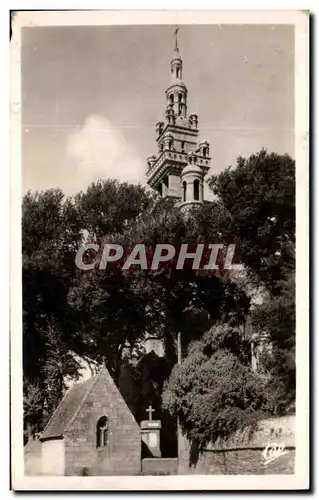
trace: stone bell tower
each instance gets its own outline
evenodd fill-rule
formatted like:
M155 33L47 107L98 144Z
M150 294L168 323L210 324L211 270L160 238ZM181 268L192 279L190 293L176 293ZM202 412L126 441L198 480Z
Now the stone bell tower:
M187 88L183 80L183 63L179 51L177 36L179 27L175 31L175 46L171 66L171 81L166 91L166 102L165 121L157 122L156 127L157 137L156 141L158 150L156 154L148 158L147 183L164 197L171 197L180 202L181 206L188 205L197 205L203 203L203 192L204 178L210 167L210 157L209 146L208 142L198 142L198 116L194 114L187 115Z

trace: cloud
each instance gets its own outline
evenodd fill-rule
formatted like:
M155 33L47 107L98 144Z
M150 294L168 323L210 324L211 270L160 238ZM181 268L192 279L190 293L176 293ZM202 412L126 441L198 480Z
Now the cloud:
M94 180L112 178L133 183L145 183L145 172L146 168L145 163L138 155L133 145L129 144L126 139L120 128L116 127L105 117L98 115L91 115L86 118L83 127L69 134L67 138L66 151L68 166L68 172L73 174L72 190L83 189Z

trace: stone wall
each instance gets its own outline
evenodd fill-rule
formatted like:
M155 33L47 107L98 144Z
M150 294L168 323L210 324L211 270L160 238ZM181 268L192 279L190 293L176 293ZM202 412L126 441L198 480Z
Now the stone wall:
M235 434L232 438L227 441L214 443L207 446L203 453L199 455L197 461L191 460L190 450L190 446L187 440L179 432L179 457L178 474L228 474L232 475L237 474L294 474L294 468L295 451L294 434L295 416L283 417L285 418L270 419L260 422L258 429L250 439L248 431ZM285 445L285 454L284 454L268 464L264 464L265 460L263 456L263 453L267 445L273 443Z
M65 469L65 460L64 439L53 439L42 442L41 457L41 474L48 475L63 476Z
M31 438L25 446L24 449L24 462L25 466L24 469L25 475L30 476L36 476L41 474L41 442L37 439L33 439Z
M146 458L142 460L142 475L176 475L178 467L178 458Z

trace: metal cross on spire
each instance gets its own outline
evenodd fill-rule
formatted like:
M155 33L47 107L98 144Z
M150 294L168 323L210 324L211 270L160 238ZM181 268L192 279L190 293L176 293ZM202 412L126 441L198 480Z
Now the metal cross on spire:
M176 28L174 32L175 40L175 48L178 49L178 44L177 35L180 28L178 27L180 26L176 26Z

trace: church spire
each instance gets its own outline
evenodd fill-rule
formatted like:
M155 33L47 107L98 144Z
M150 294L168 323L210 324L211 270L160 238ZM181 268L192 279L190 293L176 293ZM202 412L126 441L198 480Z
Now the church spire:
M175 40L175 52L179 55L178 41L178 37L177 37L179 29L179 26L176 26L176 28L174 32Z
M147 182L163 196L178 199L182 202L182 205L199 204L203 203L203 178L210 167L209 144L198 142L198 118L195 113L188 116L187 103L187 88L182 78L183 62L179 52L179 43L178 36L179 28L177 25L173 33L174 38L173 56L171 62L171 81L166 90L166 100L165 121L160 121L156 124L158 153L148 158Z
M174 49L173 58L171 62L172 81L177 80L182 80L182 60L179 51L178 43L178 39L177 34L178 36L179 27L177 26L174 32L175 41L175 45Z
M173 57L171 61L171 81L169 86L166 91L167 105L166 112L166 116L169 123L175 122L177 118L187 119L187 89L185 84L182 79L182 74L183 66L182 59L179 52L178 40L177 35L178 35L179 27L177 26L174 32L175 42Z

